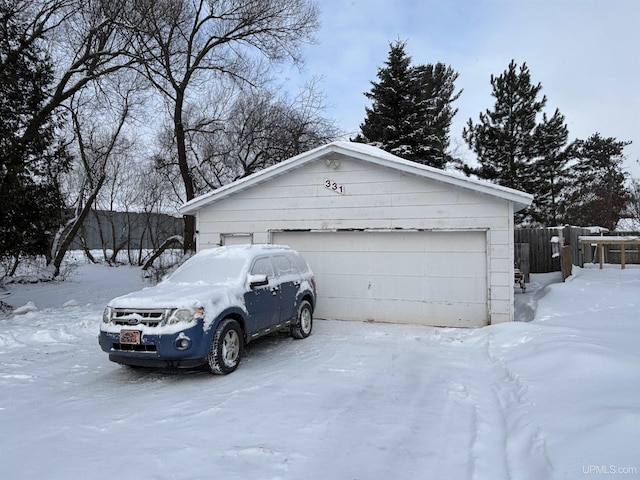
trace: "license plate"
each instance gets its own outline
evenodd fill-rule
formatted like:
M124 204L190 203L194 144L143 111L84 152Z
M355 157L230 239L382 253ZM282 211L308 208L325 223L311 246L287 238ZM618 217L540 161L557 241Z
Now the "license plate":
M141 344L141 332L137 330L121 330L120 335L120 344Z

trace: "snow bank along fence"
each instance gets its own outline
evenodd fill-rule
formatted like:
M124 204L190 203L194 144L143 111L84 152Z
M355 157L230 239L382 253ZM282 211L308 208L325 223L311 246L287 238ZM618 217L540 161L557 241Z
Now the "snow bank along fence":
M617 237L633 237L640 238L640 232L611 232L597 239L605 239L600 245L599 249L593 244L579 242L581 237L595 237L591 230L583 228L571 227L561 227L557 228L542 228L518 229L514 230L515 255L516 263L520 260L520 267L523 272L530 273L545 273L564 270L572 264L582 266L586 263L592 263L599 262L601 253L604 262L614 264L622 264L622 249L620 241L605 241ZM640 264L640 244L626 242L625 247L625 264ZM565 269L562 268L562 262L565 262Z

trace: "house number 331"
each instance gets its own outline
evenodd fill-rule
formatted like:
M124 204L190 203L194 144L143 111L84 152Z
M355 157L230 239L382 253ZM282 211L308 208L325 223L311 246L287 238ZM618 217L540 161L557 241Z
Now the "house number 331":
M325 188L327 188L336 192L340 194L344 194L344 189L343 185L339 184L328 179L324 179L324 184Z

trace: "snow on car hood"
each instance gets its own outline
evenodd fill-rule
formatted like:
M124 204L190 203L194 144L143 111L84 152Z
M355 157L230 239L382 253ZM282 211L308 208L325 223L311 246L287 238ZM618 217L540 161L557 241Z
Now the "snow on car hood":
M202 282L194 283L177 283L166 281L155 286L150 287L115 298L108 303L109 308L148 309L188 308L203 307L205 315L205 330L220 312L229 307L236 306L246 311L242 286L238 283L212 284Z

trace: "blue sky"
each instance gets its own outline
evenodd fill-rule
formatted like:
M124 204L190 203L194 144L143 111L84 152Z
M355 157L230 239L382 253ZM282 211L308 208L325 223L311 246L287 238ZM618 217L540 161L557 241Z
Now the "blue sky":
M369 90L388 54L389 43L399 39L407 42L406 49L414 64L444 62L460 73L456 85L464 91L455 105L459 110L451 129L452 145L459 145L459 153L470 162L473 158L461 137L461 130L470 117L476 122L480 112L492 107L490 75L501 75L513 58L519 64L526 62L530 69L533 82L542 84L542 93L548 97L547 111L552 114L556 107L566 116L571 139L586 138L595 132L633 142L626 150L628 172L640 179L640 0L322 0L317 2L321 11L321 24L316 43L304 49L305 65L301 75L291 73L289 82L292 88L306 78L322 77L317 89L326 96L326 115L336 120L340 127L351 134L357 132L369 103L363 94Z

